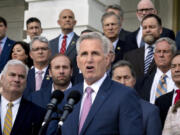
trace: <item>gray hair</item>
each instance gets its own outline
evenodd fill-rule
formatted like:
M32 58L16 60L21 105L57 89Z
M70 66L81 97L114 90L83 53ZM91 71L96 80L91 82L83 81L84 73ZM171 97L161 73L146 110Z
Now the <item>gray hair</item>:
M36 36L31 40L30 45L30 50L32 50L32 44L37 40L41 42L49 44L48 45L49 50L50 49L50 45L48 39L46 37L40 36Z
M21 61L16 59L11 59L13 60L9 60L5 66L2 71L2 75L5 75L7 71L9 66L21 65L23 68L24 66L24 68L26 72L26 78L28 73L29 68Z
M111 41L100 33L98 32L92 32L85 34L81 35L77 42L76 47L77 52L79 55L80 46L81 42L88 39L92 40L95 39L93 40L97 39L95 40L100 40L102 44L101 44L105 55L107 55L109 53L110 49L110 47Z
M105 11L107 12L108 9L112 9L117 10L119 11L119 15L122 19L124 15L124 12L121 6L116 4L112 4L114 5L110 5L106 7Z
M112 66L112 76L114 71L114 70L119 67L125 67L125 66L129 67L130 70L133 77L136 79L136 73L132 65L129 61L123 60L121 60L117 62Z
M104 20L109 17L114 16L115 16L118 21L119 26L121 23L120 17L114 13L112 12L107 12L103 14L101 18L101 22L103 26L103 24Z
M177 49L175 41L167 37L162 37L164 38L159 38L155 43L155 47L154 51L156 49L156 45L160 42L165 41L171 46L171 51L173 56L177 51Z

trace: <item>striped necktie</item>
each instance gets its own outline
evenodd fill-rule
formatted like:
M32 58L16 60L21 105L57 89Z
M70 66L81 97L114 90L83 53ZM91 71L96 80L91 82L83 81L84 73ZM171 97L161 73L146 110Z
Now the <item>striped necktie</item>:
M157 98L162 95L166 93L167 93L167 80L166 82L167 75L165 74L163 74L160 79L156 90L156 98Z
M7 105L8 107L5 118L4 122L3 135L10 135L12 127L12 111L13 103L9 102Z
M151 64L154 52L153 51L153 47L151 46L149 46L148 49L149 50L145 60L144 63L144 73L145 75L148 71L150 64Z

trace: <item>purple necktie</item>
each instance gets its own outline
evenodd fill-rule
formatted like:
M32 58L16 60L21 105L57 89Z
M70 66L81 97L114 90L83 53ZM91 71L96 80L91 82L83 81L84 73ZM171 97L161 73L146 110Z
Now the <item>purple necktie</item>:
M36 91L40 89L41 88L42 80L42 75L44 71L39 71L35 74L37 74L36 79Z
M90 109L92 104L92 100L91 95L93 91L93 89L89 87L87 87L85 91L86 91L87 94L85 99L83 105L81 113L80 121L79 126L79 135L80 133L80 132L83 126L85 121Z

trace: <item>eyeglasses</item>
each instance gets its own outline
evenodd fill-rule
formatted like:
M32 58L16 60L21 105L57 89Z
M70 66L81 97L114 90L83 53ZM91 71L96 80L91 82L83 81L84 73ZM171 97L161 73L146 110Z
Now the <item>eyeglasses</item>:
M154 10L154 8L146 8L142 9L137 9L137 12L140 13L146 12L150 12Z
M35 51L43 50L41 51L46 51L50 48L46 47L41 47L37 48L32 48L32 51L37 52Z

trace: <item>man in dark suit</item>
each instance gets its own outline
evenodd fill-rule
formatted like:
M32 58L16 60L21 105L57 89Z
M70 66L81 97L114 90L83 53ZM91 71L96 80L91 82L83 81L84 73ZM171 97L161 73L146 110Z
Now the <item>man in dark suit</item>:
M174 104L179 100L178 96L180 96L178 90L180 90L180 76L179 78L180 74L180 52L178 52L172 57L171 64L171 70L172 78L175 84L173 86L172 91L164 95L163 95L156 99L156 100L155 104L159 107L160 111L161 120L163 125L164 125L165 120L170 106Z
M26 85L27 74L28 72L28 67L20 61L18 60L10 60L6 65L4 68L2 72L1 80L2 89L0 103L1 101L1 115L0 134L7 135L37 135L45 114L45 109L41 108L33 103L28 101L22 97L24 89Z
M124 18L124 12L121 6L116 4L112 5L108 5L106 8L106 12L112 12L119 16L121 18L119 18L121 23L121 27L119 33L119 38L121 41L125 41L125 39L131 32L128 31L123 29L122 26Z
M10 53L13 47L13 45L15 42L7 37L6 34L7 28L7 24L6 20L2 17L0 17L0 73L3 69L3 68L9 59L10 57Z
M73 11L69 9L63 9L59 15L58 24L61 28L62 34L55 38L50 41L50 46L52 51L52 55L54 55L58 53L62 53L65 54L71 59L73 67L73 76L75 76L79 71L77 67L76 57L77 53L75 47L76 49L76 44L77 40L79 37L74 31L73 33L73 29L76 23L75 17ZM64 47L64 51L63 52L61 51L63 47ZM65 44L63 44L64 42ZM64 46L62 45L66 45ZM65 37L67 38L64 38Z
M156 41L155 45L155 49L154 56L155 64L157 65L157 69L150 75L146 75L144 78L139 80L136 85L136 89L140 95L143 99L148 101L154 104L155 101L157 97L161 96L159 95L157 95L157 88L159 87L159 83L163 75L167 77L163 78L165 79L165 83L167 87L165 89L164 93L161 94L164 94L171 91L172 91L172 86L173 88L174 83L171 76L170 66L171 60L177 49L176 48L175 42L169 38L165 37L167 38L161 38Z
M106 69L109 62L109 58L108 54L110 49L108 44L109 42L107 38L99 33L95 32L92 32L81 36L77 43L77 51L78 53L77 58L77 62L78 66L82 72L84 79L84 83L81 83L71 88L71 90L76 89L82 94L82 98L80 102L74 106L74 110L69 116L64 123L62 127L62 135L105 135L109 134L118 135L132 134L137 135L142 135L142 114L139 102L139 99L134 90L131 89L113 81L106 74Z
M161 126L161 122L159 113L159 109L154 105L142 99L140 99L140 104L142 109L143 119L143 123L144 131L143 129L144 135L161 135L161 131L162 127ZM112 78L113 80L125 85L126 86L131 87L133 88L136 82L136 75L134 69L133 69L131 64L127 61L121 60L114 64L112 68Z
M154 6L151 0L140 0L139 4L138 2L137 8L136 15L140 23L142 24L141 22L144 17L149 14L153 14L157 15L157 11ZM130 34L129 35L126 39L127 40L125 40L128 45L131 49L136 49L141 47L144 46L142 35L142 25L140 25L140 27L135 31ZM168 37L174 40L175 40L175 35L173 31L169 29L163 27L162 29L162 33L161 33L160 37Z
M142 21L143 33L143 39L145 43L145 46L142 47L131 51L125 54L124 59L130 62L133 66L137 76L137 79L143 77L145 74L150 73L152 72L155 67L155 64L153 58L154 45L155 41L159 38L161 33L162 33L162 28L161 19L157 16L153 14L148 14L150 15L145 16Z
M29 70L27 80L27 84L26 88L24 92L24 96L27 97L29 96L31 92L39 90L42 88L47 87L50 85L52 85L52 81L49 75L48 67L49 61L51 54L50 45L45 37L37 36L38 37L34 37L30 44L30 55L33 60L33 63L34 67Z
M103 32L106 37L112 42L114 50L115 50L115 58L114 62L115 62L122 59L124 54L125 54L125 51L126 53L128 49L124 41L120 40L119 37L119 32L121 28L121 24L120 17L115 14L112 12L106 12L108 13L104 13L101 19L102 26L103 28Z
M180 30L178 33L177 31L176 40L177 49L180 50Z

